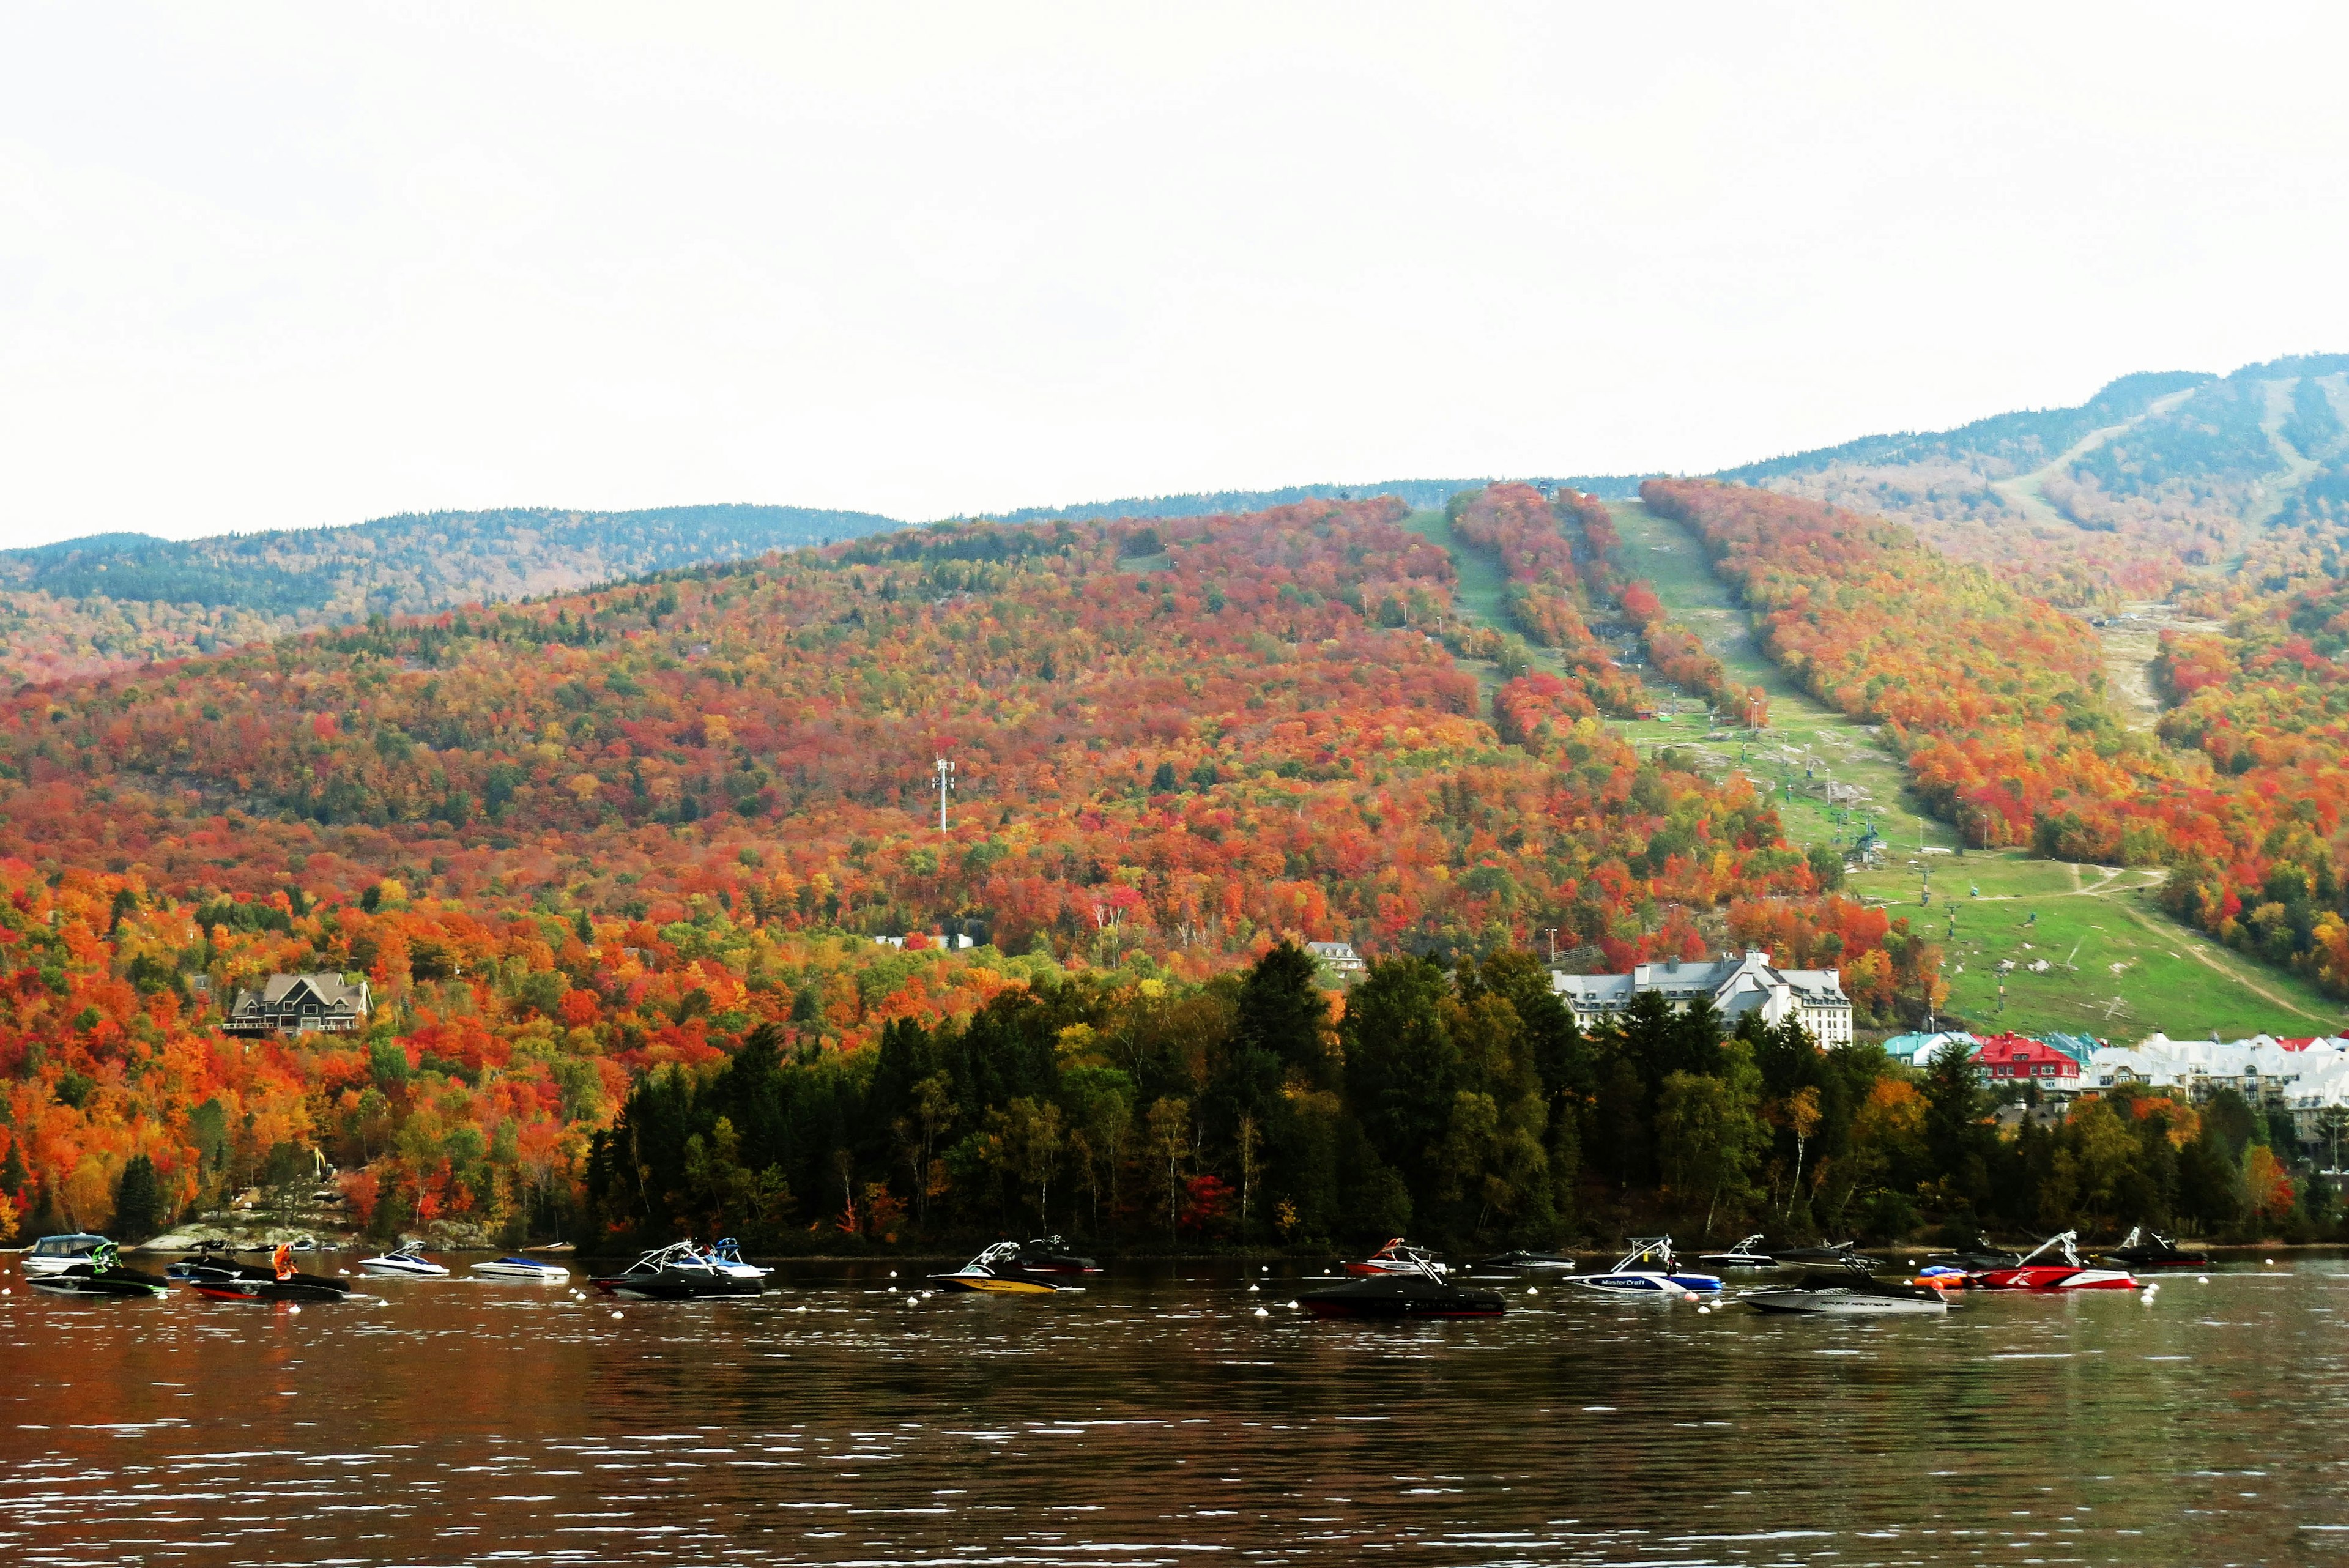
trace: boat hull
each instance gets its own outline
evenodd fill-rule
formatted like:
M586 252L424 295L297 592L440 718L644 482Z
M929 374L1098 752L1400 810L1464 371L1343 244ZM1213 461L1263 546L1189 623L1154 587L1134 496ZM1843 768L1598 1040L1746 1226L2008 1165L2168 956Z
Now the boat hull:
M168 1282L158 1277L129 1271L111 1271L101 1273L54 1272L28 1277L29 1287L48 1294L98 1299L149 1299L168 1295Z
M1949 1302L1937 1298L1883 1295L1868 1292L1833 1288L1813 1290L1791 1289L1758 1292L1740 1298L1745 1304L1766 1314L1828 1316L1852 1318L1938 1315L1946 1314L1951 1309Z
M1316 1317L1380 1319L1495 1317L1504 1314L1505 1303L1498 1293L1454 1285L1422 1273L1353 1279L1327 1289L1299 1295L1298 1304Z
M1990 1271L1977 1276L1979 1283L1985 1289L2044 1292L2100 1289L2133 1290L2138 1282L2127 1272L2060 1264L2056 1265L2033 1265Z
M628 1299L650 1301L675 1301L749 1297L764 1293L762 1281L721 1275L712 1279L687 1279L626 1275L591 1278L590 1284L604 1294Z
M1061 1288L1045 1281L1011 1278L992 1275L952 1273L930 1276L928 1282L946 1291L979 1293L1045 1294L1055 1293Z
M1672 1293L1720 1293L1724 1282L1716 1275L1674 1272L1622 1272L1606 1274L1572 1276L1568 1282L1600 1293L1631 1296L1663 1295Z

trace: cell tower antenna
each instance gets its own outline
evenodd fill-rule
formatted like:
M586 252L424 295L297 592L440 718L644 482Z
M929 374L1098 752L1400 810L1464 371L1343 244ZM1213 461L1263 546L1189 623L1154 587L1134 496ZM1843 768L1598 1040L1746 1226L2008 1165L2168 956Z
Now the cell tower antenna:
M939 802L939 826L942 834L948 831L947 810L947 795L956 786L956 764L951 759L941 757L936 761L934 781Z

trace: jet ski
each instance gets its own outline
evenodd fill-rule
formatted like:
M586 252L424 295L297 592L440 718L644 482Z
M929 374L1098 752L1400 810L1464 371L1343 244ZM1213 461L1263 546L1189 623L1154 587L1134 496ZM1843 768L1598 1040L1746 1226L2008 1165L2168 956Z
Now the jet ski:
M1867 1317L1939 1314L1947 1313L1951 1305L1940 1290L1923 1285L1878 1281L1861 1268L1848 1268L1837 1271L1809 1271L1796 1283L1766 1286L1742 1295L1736 1299L1765 1314Z
M1026 1270L1021 1264L1022 1244L1008 1241L993 1243L958 1271L928 1276L929 1282L947 1291L998 1293L1051 1293L1081 1288L1059 1284L1049 1277Z
M1847 1241L1816 1247L1774 1251L1773 1257L1777 1264L1824 1264L1856 1268L1867 1272L1884 1267L1882 1261L1859 1254L1854 1242Z
M1062 1274L1089 1274L1102 1272L1093 1259L1074 1254L1064 1238L1055 1235L1029 1241L1020 1247L1019 1257L1020 1268L1028 1273Z
M169 1281L161 1277L125 1268L119 1263L115 1243L104 1241L83 1261L28 1276L29 1286L47 1293L98 1298L150 1298L167 1295Z
M591 1277L591 1285L603 1293L639 1300L673 1301L761 1294L764 1289L764 1275L754 1272L747 1276L729 1272L688 1240L647 1252L620 1274Z
M1364 1260L1345 1262L1344 1272L1356 1275L1374 1275L1387 1273L1424 1273L1441 1277L1448 1269L1426 1250L1411 1245L1397 1237Z
M2063 1291L2090 1289L2134 1290L2137 1282L2128 1271L2091 1268L2082 1264L2075 1249L2076 1231L2067 1231L2047 1240L2013 1266L1989 1270L1973 1277L1982 1288L2039 1291ZM2039 1260L2052 1251L2055 1254L2044 1262Z
M1392 1268L1350 1278L1324 1289L1299 1294L1298 1304L1318 1317L1397 1319L1500 1316L1506 1310L1499 1293L1461 1285L1445 1279L1432 1262L1420 1262L1415 1266Z
M2180 1250L2173 1239L2157 1232L2149 1232L2141 1228L2133 1228L2122 1242L2104 1254L2106 1260L2135 1269L2209 1268L2211 1259L2205 1251Z
M1697 1262L1710 1269L1765 1269L1775 1267L1780 1260L1760 1245L1766 1238L1762 1232L1744 1237L1729 1250L1698 1254Z
M430 1262L415 1251L403 1247L378 1256L361 1260L357 1267L370 1274L395 1277L423 1278L447 1278L450 1272L446 1267Z
M1604 1293L1627 1295L1663 1295L1684 1293L1716 1293L1723 1290L1723 1282L1717 1275L1681 1270L1676 1263L1670 1236L1630 1239L1631 1248L1609 1272L1599 1274L1569 1276L1568 1282Z
M240 1262L232 1249L208 1241L195 1252L167 1267L166 1275L208 1299L280 1302L339 1301L350 1293L347 1281L295 1272L291 1264L292 1248L282 1243L274 1251L272 1266L265 1267Z

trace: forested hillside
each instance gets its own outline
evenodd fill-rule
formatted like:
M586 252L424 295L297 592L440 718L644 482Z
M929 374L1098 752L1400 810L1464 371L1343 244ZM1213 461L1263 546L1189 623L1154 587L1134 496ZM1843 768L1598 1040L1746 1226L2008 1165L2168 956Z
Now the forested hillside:
M345 527L230 535L178 543L137 534L96 535L50 545L0 552L0 675L44 680L219 649L380 614L414 614L465 604L569 590L647 572L757 556L778 548L825 543L897 526L875 514L774 506L713 505L611 514L530 508L398 516Z

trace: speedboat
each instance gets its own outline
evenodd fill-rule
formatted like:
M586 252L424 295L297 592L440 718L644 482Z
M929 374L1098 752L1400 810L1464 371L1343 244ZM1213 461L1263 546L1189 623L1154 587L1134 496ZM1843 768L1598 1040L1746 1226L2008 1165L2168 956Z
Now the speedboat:
M1678 1269L1669 1236L1651 1238L1631 1238L1631 1248L1608 1273L1569 1276L1568 1282L1605 1293L1630 1295L1678 1293L1712 1293L1723 1291L1723 1281L1717 1275Z
M1896 1283L1878 1280L1860 1268L1808 1272L1795 1284L1766 1286L1736 1298L1764 1314L1853 1317L1868 1317L1940 1314L1950 1311L1950 1302L1940 1291L1922 1284Z
M561 1266L512 1255L471 1264L470 1272L485 1278L547 1283L560 1283L569 1280L569 1272Z
M2082 1263L2075 1250L2076 1231L2067 1231L2047 1240L2013 1266L1986 1271L1974 1277L1982 1288L2040 1291L2062 1291L2089 1289L2134 1290L2137 1282L2128 1271L2090 1268ZM2038 1261L2052 1251L2056 1255L2045 1262Z
M764 1282L772 1276L774 1270L750 1262L742 1257L740 1241L732 1238L726 1238L716 1242L702 1255L713 1267L733 1277Z
M91 1233L72 1233L41 1238L21 1256L21 1271L29 1282L46 1275L58 1273L88 1262L99 1249L112 1245L105 1236Z
M1765 1239L1764 1232L1744 1237L1729 1250L1698 1254L1698 1263L1713 1269L1764 1269L1776 1266L1779 1260L1772 1253L1759 1247Z
M1480 1269L1505 1270L1520 1272L1571 1272L1577 1265L1576 1260L1568 1255L1548 1252L1515 1251L1479 1260L1474 1266Z
M1019 1265L1025 1272L1053 1274L1089 1274L1102 1272L1093 1259L1074 1254L1065 1238L1055 1235L1026 1241L1019 1251Z
M1316 1316L1392 1319L1501 1316L1506 1307L1498 1292L1464 1286L1447 1280L1433 1267L1423 1262L1415 1267L1395 1268L1350 1278L1327 1288L1299 1294L1297 1303Z
M1397 1237L1364 1260L1347 1262L1344 1265L1345 1272L1357 1275L1374 1275L1387 1273L1424 1273L1441 1277L1447 1268L1425 1250L1409 1244Z
M1080 1288L1059 1284L1050 1278L1027 1271L1021 1264L1022 1243L1006 1241L991 1244L958 1271L928 1276L930 1282L948 1291L1000 1293L1050 1293Z
M2107 1261L2121 1263L2132 1269L2202 1268L2209 1266L2210 1259L2206 1251L2180 1250L2173 1239L2157 1231L2147 1232L2141 1227L2132 1229L2121 1244L2104 1254Z
M753 1269L748 1275L735 1273L688 1241L648 1251L619 1274L591 1277L591 1285L604 1293L640 1300L672 1301L761 1294L763 1291L765 1276Z
M167 1279L120 1266L113 1242L104 1241L83 1259L61 1268L27 1275L30 1287L52 1294L102 1298L162 1297L168 1293Z
M430 1262L414 1251L399 1248L378 1256L361 1260L357 1267L370 1274L398 1277L422 1278L446 1278L450 1272L446 1267Z
M1881 1261L1858 1254L1856 1242L1847 1241L1815 1247L1775 1251L1773 1255L1777 1264L1827 1264L1872 1271L1884 1266Z
M347 1281L295 1272L291 1265L292 1248L282 1244L274 1250L269 1267L241 1262L231 1249L211 1242L166 1268L167 1278L187 1286L196 1293L212 1300L285 1302L335 1302L348 1296L349 1286Z

